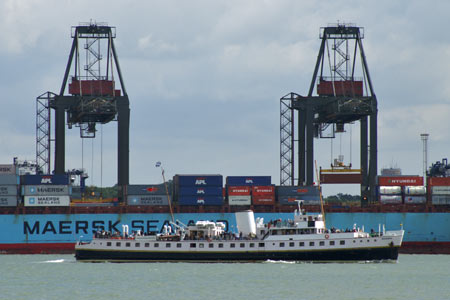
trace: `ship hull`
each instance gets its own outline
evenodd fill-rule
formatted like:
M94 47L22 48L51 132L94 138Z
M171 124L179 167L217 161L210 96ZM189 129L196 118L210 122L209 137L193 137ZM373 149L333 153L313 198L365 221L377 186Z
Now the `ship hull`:
M91 250L77 250L75 255L77 260L86 261L264 261L268 260L285 261L363 261L396 260L398 257L398 247L386 247L382 248L352 249L313 251L278 251L238 252L150 252L144 251L140 252L132 251L113 251Z

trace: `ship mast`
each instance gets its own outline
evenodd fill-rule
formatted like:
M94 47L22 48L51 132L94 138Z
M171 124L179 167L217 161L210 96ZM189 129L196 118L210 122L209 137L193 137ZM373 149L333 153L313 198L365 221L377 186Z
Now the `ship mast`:
M324 224L324 228L326 231L326 224L325 217L324 206L323 199L320 182L320 179L317 167L317 162L315 159L315 167L316 175L319 191L320 200L321 208L321 212Z
M157 162L156 165L156 167L161 167L162 175L165 188L167 197L168 197L168 201L170 213L171 215L172 223L175 223L173 211L171 203L170 195L169 194L167 184L165 179L164 170L161 164L161 162Z

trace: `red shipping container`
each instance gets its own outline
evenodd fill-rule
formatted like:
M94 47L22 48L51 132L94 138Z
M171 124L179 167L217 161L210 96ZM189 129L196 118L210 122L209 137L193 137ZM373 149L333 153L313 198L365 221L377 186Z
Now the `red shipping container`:
M321 80L317 86L317 94L321 96L334 96L334 91L336 94L336 96L363 96L363 81L353 81L349 80L343 81L334 81L334 90L333 87L333 82L329 81Z
M321 173L320 176L320 182L324 184L360 184L362 181L362 175L358 173L349 174L343 173L327 174L329 173Z
M251 189L251 187L249 186L229 186L228 189L228 195L231 196L235 196L250 195Z
M82 94L87 96L92 95L98 96L107 95L112 96L114 89L114 82L109 80L84 80L78 81L80 80L73 79L69 86L69 93L73 95L78 95Z
M417 176L389 176L383 177L379 176L378 179L378 185L381 186L424 186L423 177Z
M274 205L275 203L275 196L266 194L267 195L253 195L252 198L252 203L255 205Z
M252 189L252 195L266 195L275 196L275 187L273 186L253 186Z
M428 184L431 186L450 186L450 177L428 177Z

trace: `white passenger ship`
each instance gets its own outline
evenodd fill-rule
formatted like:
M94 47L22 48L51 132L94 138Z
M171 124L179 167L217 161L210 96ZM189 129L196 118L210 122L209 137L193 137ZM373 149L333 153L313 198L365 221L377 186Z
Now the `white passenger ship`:
M224 231L225 225L219 222L203 221L198 221L195 225L187 226L178 222L172 224L176 229L172 235L170 226L167 227L164 233L157 235L145 235L139 232L134 236L127 236L126 224L123 236L113 236L98 234L90 243L78 242L75 248L75 256L77 260L92 261L100 260L113 261L257 261L274 260L297 261L347 261L396 260L398 256L398 250L401 245L404 234L404 230L390 231L381 230L374 232L368 233L354 225L352 230L342 231L333 229L329 230L325 228L325 222L322 214L310 215L305 214L299 205L299 209L295 211L293 220L264 223L261 218L254 219L253 211L248 211L236 213L236 221L239 231L239 235L234 234Z

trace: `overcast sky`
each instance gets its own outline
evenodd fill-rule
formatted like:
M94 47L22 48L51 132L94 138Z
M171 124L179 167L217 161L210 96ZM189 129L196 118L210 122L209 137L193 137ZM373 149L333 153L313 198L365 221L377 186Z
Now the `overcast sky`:
M320 44L319 28L338 22L352 23L364 28L365 36L363 43L379 109L378 168L397 166L407 175L422 175L422 144L419 133L429 132L429 163L450 155L450 36L446 33L450 25L450 1L164 1L39 1L3 0L0 4L0 87L2 102L0 113L0 163L11 163L13 157L34 160L36 145L36 97L47 91L59 92L71 45L71 26L90 21L105 22L117 28L116 48L130 101L131 112L130 137L130 184L161 182L161 175L154 163L161 160L168 177L178 174L208 173L228 175L272 175L272 183L279 184L280 97L290 92L307 94ZM111 186L117 182L116 122L98 127L97 139L81 142L78 129L66 130L66 168L85 167L90 176L88 184ZM343 153L345 162L359 168L359 125L355 124L331 143L329 139L315 142L315 156L320 166L329 167L332 158ZM341 192L359 193L359 185L324 186L325 194Z

